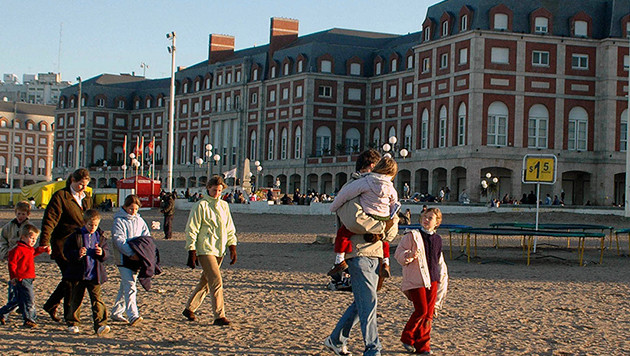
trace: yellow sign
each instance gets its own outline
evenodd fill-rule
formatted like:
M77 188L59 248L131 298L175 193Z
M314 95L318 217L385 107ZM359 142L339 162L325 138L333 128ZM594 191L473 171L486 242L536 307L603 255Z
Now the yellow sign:
M556 160L555 156L531 156L527 155L525 159L524 170L524 177L523 182L528 183L533 183L537 182L546 183L551 183L555 182L555 170Z

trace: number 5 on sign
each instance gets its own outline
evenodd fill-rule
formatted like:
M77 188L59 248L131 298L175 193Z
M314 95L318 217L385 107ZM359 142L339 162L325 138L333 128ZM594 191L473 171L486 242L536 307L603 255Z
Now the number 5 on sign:
M535 155L525 155L523 159L523 166L522 183L554 184L556 180L556 175L557 159L555 155Z

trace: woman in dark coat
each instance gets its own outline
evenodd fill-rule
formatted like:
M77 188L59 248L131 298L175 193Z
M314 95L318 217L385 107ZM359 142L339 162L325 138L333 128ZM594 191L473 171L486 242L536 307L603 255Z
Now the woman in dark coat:
M67 237L73 234L76 229L81 228L84 224L83 214L87 210L92 208L92 197L85 190L91 180L88 169L81 168L73 172L66 181L66 187L54 193L46 208L42 221L40 240L40 246L51 246L51 257L57 264L62 273L66 270L68 262L63 253L64 244ZM71 288L68 282L63 278L44 305L44 309L54 321L58 322L62 321L57 315L57 310L62 300L64 301L64 314L70 311L70 296Z

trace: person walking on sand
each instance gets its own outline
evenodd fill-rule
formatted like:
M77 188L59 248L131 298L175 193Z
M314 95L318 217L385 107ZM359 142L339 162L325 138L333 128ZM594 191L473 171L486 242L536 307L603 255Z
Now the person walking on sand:
M172 239L172 225L174 217L175 205L175 193L164 193L162 201L160 205L160 211L164 217L164 225L163 229L164 233L164 239Z
M220 268L223 258L228 250L230 254L230 265L236 264L237 258L236 246L237 242L236 231L228 203L220 199L221 193L226 186L222 177L215 175L207 183L207 195L193 206L190 212L185 232L186 242L186 249L188 253L187 266L194 269L196 265L201 264L202 274L196 287L190 296L182 313L190 321L196 320L195 313L208 293L210 294L213 310L214 321L213 325L223 326L231 324L225 315L223 292L223 283Z
M81 228L84 224L83 216L84 212L92 208L92 196L85 191L90 181L89 171L83 167L74 171L68 178L66 182L66 187L54 193L46 207L42 221L39 246L51 246L51 258L55 260L62 274L66 270L68 262L63 253L63 248L66 238L73 234L76 229ZM57 315L58 307L63 299L64 318L70 310L71 284L64 277L42 307L56 323L62 321Z
M441 224L442 216L441 211L437 208L430 208L421 214L420 222L422 226L420 231L412 230L403 236L395 252L395 258L403 267L403 278L401 288L406 297L413 303L414 310L405 326L401 336L403 346L409 353L430 354L430 336L432 320L442 306L448 285L448 276L447 269L442 252L442 239L436 232L437 227Z

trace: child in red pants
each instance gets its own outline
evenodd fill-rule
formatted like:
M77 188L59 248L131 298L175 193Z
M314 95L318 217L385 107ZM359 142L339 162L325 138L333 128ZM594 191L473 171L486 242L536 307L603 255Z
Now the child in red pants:
M442 252L442 239L435 231L441 222L443 216L438 208L430 208L421 214L420 220L422 227L420 231L414 230L404 235L395 252L395 258L403 267L403 279L401 288L406 297L413 303L414 310L405 326L401 336L401 340L406 351L414 353L430 354L430 334L433 317L441 307L445 296L448 284L448 275Z

